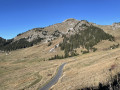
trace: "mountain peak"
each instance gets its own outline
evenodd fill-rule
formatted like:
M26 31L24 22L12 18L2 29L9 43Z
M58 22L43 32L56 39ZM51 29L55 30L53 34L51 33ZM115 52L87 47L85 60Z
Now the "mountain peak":
M79 21L73 18L70 18L63 21L64 22L75 21Z

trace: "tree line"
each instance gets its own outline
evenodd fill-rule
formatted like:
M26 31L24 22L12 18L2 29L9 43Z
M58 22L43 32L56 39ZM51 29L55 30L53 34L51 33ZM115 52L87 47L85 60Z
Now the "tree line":
M27 41L25 38L19 39L21 40L14 41L14 39L6 40L2 38L0 38L0 50L3 51L12 51L13 50L25 48L33 46L33 45L39 43L37 42L42 42L40 41L44 39L42 38L40 38L40 37L36 39L31 42Z

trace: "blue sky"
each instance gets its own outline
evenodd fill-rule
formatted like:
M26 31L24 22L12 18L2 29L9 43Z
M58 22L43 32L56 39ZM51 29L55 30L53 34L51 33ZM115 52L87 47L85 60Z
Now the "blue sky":
M33 28L39 27L43 27L47 26L64 21L66 19L70 18L74 18L80 20L87 20L90 22L92 22L103 25L109 25L113 23L114 22L120 22L120 0L0 0L0 37L2 37L8 39L15 37L18 34L24 32Z

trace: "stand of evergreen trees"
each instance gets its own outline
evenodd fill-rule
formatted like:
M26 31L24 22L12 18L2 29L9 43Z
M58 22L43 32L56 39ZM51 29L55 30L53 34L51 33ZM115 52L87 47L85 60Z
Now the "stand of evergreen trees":
M97 27L93 26L89 26L91 27L86 27L88 28L84 30L80 30L79 33L77 33L68 37L65 35L63 35L63 39L64 38L62 43L60 45L61 50L64 50L65 54L65 57L68 57L69 55L74 49L82 47L82 48L86 48L88 50L82 53L89 53L87 52L91 51L95 52L97 49L93 47L95 45L101 41L104 40L114 41L114 37L111 35L106 33L101 29Z
M49 60L61 59L65 58L64 57L64 56L55 55L54 57L49 58Z
M75 56L80 55L75 52L71 52L71 55L66 55L68 56L64 55L65 56L61 55L63 56L56 55L50 58L49 59L49 60L62 59Z
M24 38L23 38L17 41L12 40L14 39L6 40L2 38L0 38L0 50L3 51L10 51L18 49L25 48L33 46L33 45L39 43L37 42L42 42L40 41L44 39L42 38L38 38L32 41L33 42L29 42Z

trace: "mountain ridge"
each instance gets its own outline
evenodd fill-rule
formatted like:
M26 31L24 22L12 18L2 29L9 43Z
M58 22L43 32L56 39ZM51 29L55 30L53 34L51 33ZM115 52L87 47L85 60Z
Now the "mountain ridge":
M11 39L14 39L14 40L19 40L19 38L18 37L23 34L25 34L35 30L38 29L38 32L39 30L47 30L47 31L50 31L51 30L51 31L58 28L58 27L63 27L64 28L64 30L61 30L61 28L60 29L61 31L64 31L65 34L66 27L65 26L66 24L69 24L70 25L73 26L71 27L69 26L69 27L67 26L68 28L67 29L72 29L72 27L74 27L75 24L77 24L78 22L85 21L88 22L90 24L95 26L109 26L113 28L113 30L115 30L117 29L120 28L120 23L119 22L116 22L111 25L100 25L95 23L97 23L89 22L87 20L78 20L73 18L70 18L63 21L63 22L60 23L57 23L49 26L43 27L42 28L34 28L24 32L22 33L19 33L19 34ZM64 26L63 24L65 24ZM21 38L23 38L22 36ZM74 25L71 25L74 24ZM53 29L51 30L51 29ZM50 29L50 30L49 30Z
M73 18L69 18L71 19L67 19L63 21L63 22L48 26L49 27L38 28L34 28L30 30L23 33L18 34L17 36L12 39L8 40L8 43L7 41L3 43L6 43L2 46L6 45L5 48L7 48L11 47L12 48L15 44L16 48L15 46L14 50L21 48L19 49L23 48L30 47L38 43L50 43L56 39L59 38L63 38L63 35L69 36L74 35L77 33L82 32L80 31L85 30L89 27L97 27L104 30L104 27L108 27L112 30L116 30L119 29L119 25L120 25L119 23L115 23L111 25L98 25L94 23L89 22L86 20L77 20ZM20 44L18 48L17 44ZM59 44L62 42L57 43ZM10 48L9 50L11 50Z
M34 28L26 32L19 34L14 38L10 40L6 41L1 45L0 50L5 51L10 51L14 50L27 48L30 47L37 45L43 45L47 44L46 48L47 47L51 47L49 50L45 51L45 52L49 54L50 53L58 52L58 54L56 53L57 54L53 57L52 55L52 59L63 58L65 58L78 55L79 54L83 54L91 52L94 52L98 49L94 47L96 45L103 40L107 40L111 42L114 42L115 40L113 36L107 33L97 25L91 23L86 20L81 20L81 21L71 18L73 19L68 19L62 22L63 23L58 23L47 27L41 28ZM64 52L64 54L59 54L59 52ZM80 49L80 51L76 51L79 47ZM52 44L57 41L55 40L58 40L56 44ZM112 47L114 48L116 45ZM48 59L51 58L50 56Z
M36 34L34 31L34 29L38 29L38 31L42 29L44 32L42 33L47 32L48 32L47 38L49 39L53 37L51 35L54 31L58 30L62 33L64 33L64 34L68 32L68 30L70 30L74 28L77 23L78 25L78 22L83 22L83 24L87 24L88 23L94 26L99 26L99 25L98 25L94 23L89 22L86 20L77 20L73 18L69 18L71 19L67 19L60 23L55 24L42 28L34 28L28 31L23 33L23 34L28 32L29 33L30 32L35 33L33 35L35 36L30 40L28 41L31 41L35 38L37 38L37 35L40 36L38 35L42 35L42 34ZM25 37L28 37L28 35L25 35L24 37L24 34L23 37L16 36L14 39L14 40L18 40ZM112 25L112 28L119 29L115 27L119 27L114 25L114 24L110 25L106 25L111 27ZM101 25L100 26L104 26L105 25ZM30 33L29 37L31 35Z
M78 90L87 87L98 87L100 82L103 85L107 85L111 80L110 76L112 72L110 72L111 67L115 66L114 72L116 72L113 76L117 75L117 72L120 72L120 54L119 56L120 50L120 29L118 28L117 27L114 31L112 27L112 25L101 25L93 24L90 22L84 20L80 21L75 20L73 19L69 19L64 22L53 25L43 28L35 28L24 33L20 34L14 39L8 40L1 38L0 39L0 56L1 68L0 68L2 75L1 82L1 88L4 89L29 89L34 90L32 89L37 89L43 85L51 79L55 74L57 70L57 69L62 63L69 62L65 67L63 70L63 75L58 82L57 84L52 87L53 90L57 90L58 88L61 90L65 89L69 89Z

